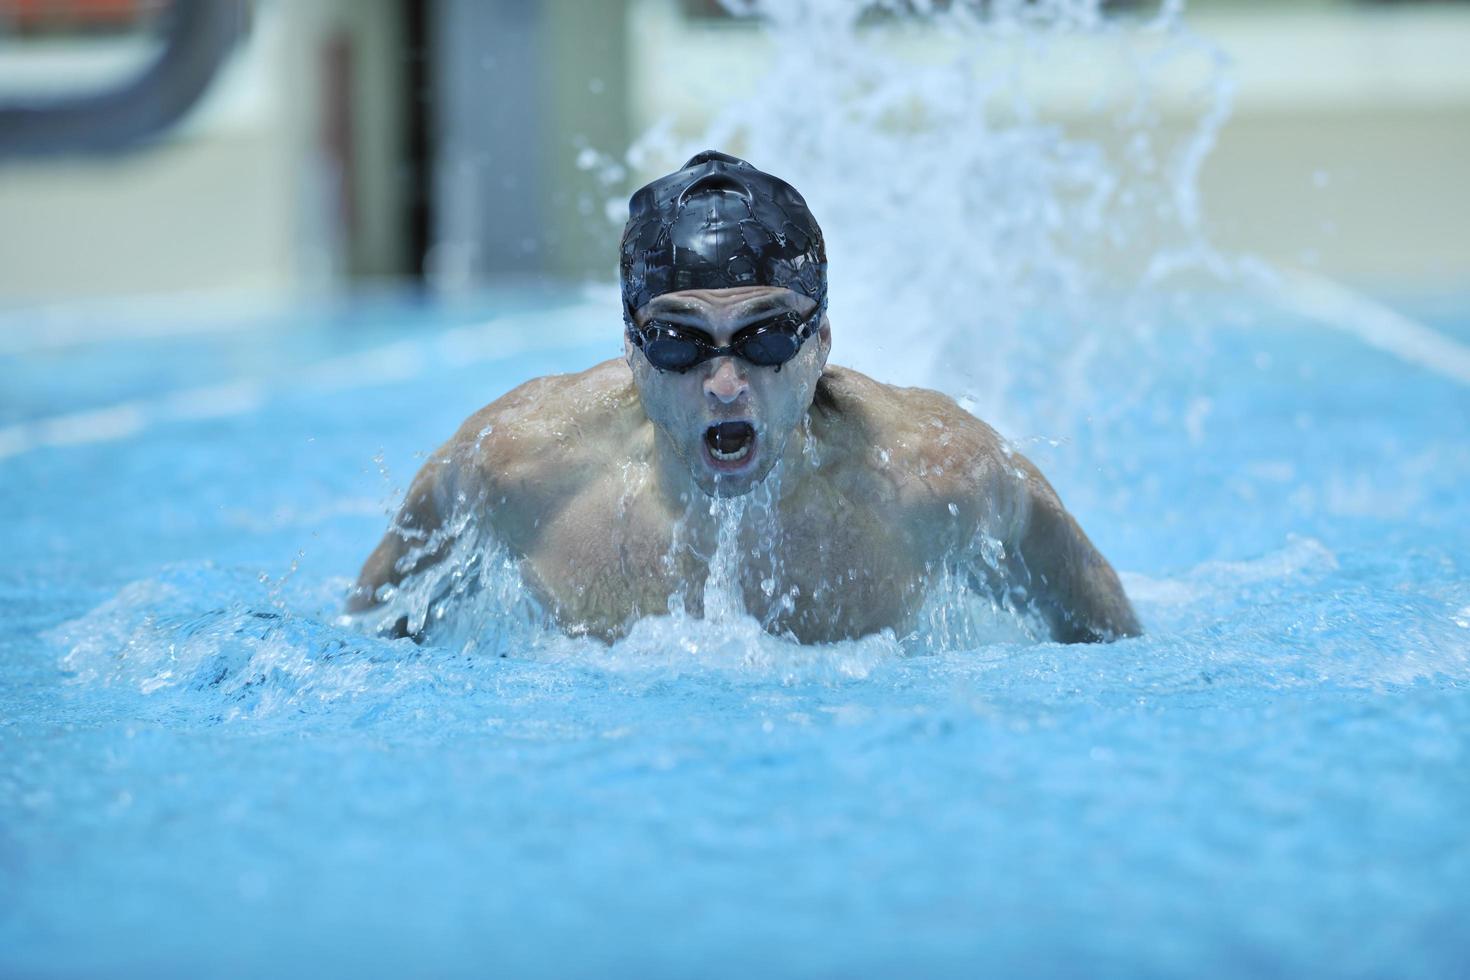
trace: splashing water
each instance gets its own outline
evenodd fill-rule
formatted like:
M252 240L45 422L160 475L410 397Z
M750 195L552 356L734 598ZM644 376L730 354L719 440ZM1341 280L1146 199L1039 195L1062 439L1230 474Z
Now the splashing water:
M1250 264L1224 257L1208 243L1197 190L1199 170L1229 112L1233 88L1222 53L1183 27L1177 2L1141 19L1105 17L1097 0L1044 0L1036 3L876 4L834 0L733 4L734 11L769 23L767 63L736 88L702 134L681 137L666 123L636 142L627 157L637 173L666 172L704 146L728 147L798 186L824 227L830 260L834 358L894 383L930 385L970 399L981 416L1004 424L1072 432L1078 411L1097 405L1084 380L1108 366L1107 349L1123 336L1181 327L1169 284L1193 273L1228 282ZM1161 126L1164 96L1178 91L1194 121L1169 131ZM1128 368L1147 386L1136 356Z
M737 616L746 615L741 576L744 555L741 548L740 533L749 501L745 496L725 498L716 496L709 500L709 513L718 523L716 550L709 560L709 572L705 585L703 604L705 618L714 623L724 623Z

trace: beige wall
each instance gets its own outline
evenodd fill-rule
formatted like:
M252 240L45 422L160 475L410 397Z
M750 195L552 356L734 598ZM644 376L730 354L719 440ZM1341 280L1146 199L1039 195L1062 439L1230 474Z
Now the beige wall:
M66 160L0 168L0 300L222 289L275 289L291 279L293 268L293 222L279 200L280 188L289 186L289 172L279 148L264 140L237 136L181 141L106 162Z
M1240 88L1237 107L1202 175L1202 192L1216 240L1227 247L1254 251L1277 263L1313 268L1349 282L1394 288L1464 289L1470 282L1470 191L1465 176L1470 155L1470 10L1462 5L1411 4L1377 7L1345 5L1292 12L1268 7L1204 8L1193 23L1201 34L1214 38L1231 57Z
M1352 283L1395 288L1470 288L1470 112L1462 108L1413 106L1336 114L1274 114L1246 116L1231 122L1203 173L1202 191L1217 243L1228 248L1255 252L1277 263L1312 268Z
M273 294L334 286L344 274L387 275L403 268L405 247L395 217L404 193L397 168L401 121L398 5L388 0L275 1L257 4L251 34L182 124L152 146L109 157L0 161L0 303L63 298L225 290ZM341 175L321 149L321 51L328 37L339 30L352 40L354 73L357 228L349 238L342 228L336 204ZM27 76L44 78L46 51L40 59L27 54ZM66 72L76 53L60 52L57 71ZM0 46L0 73L14 53Z

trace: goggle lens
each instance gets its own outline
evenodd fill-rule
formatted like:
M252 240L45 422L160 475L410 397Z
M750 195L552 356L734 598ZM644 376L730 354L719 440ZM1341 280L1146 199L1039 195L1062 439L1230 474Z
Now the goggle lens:
M701 361L701 345L691 338L683 335L663 330L659 330L651 336L645 335L642 347L645 356L656 368L681 372L686 371Z
M770 330L750 337L742 343L735 345L740 356L750 362L759 366L773 366L783 364L793 358L799 349L801 342L794 330Z
M654 368L682 373L702 362L719 356L736 356L758 366L780 366L795 357L808 335L804 329L822 310L821 305L804 319L794 313L786 314L761 325L753 331L737 337L731 345L720 349L677 325L657 320L648 321L642 328L633 328L632 336Z

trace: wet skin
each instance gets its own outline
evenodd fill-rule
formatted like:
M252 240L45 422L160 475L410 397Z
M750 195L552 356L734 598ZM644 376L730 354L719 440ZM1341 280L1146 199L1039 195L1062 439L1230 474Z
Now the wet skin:
M348 605L353 612L373 609L384 589L443 559L463 515L518 557L525 582L565 630L614 640L641 616L665 613L676 593L690 612L699 613L719 528L711 498L749 496L740 527L739 587L747 610L772 631L805 642L826 642L894 628L901 636L911 628L929 583L946 567L964 568L973 585L1035 610L1055 639L1067 642L1109 640L1140 633L1138 622L1116 576L1033 465L946 396L925 389L892 387L827 362L832 332L824 316L820 328L780 370L725 355L680 372L656 370L636 346L625 344L625 356L585 371L529 381L473 415L417 476L394 525L366 562ZM814 301L783 288L752 287L665 293L636 312L639 326L654 318L702 333L716 347L781 313L809 314Z

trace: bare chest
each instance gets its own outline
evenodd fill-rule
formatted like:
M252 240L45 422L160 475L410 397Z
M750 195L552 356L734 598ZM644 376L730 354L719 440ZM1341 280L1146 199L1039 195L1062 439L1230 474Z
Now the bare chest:
M921 603L929 566L907 521L893 509L858 505L834 496L820 496L794 505L778 506L752 499L710 505L708 500L695 501L692 509L672 509L651 493L613 493L604 488L580 495L541 527L523 557L526 580L566 629L611 638L621 635L634 620L679 606L696 615L736 609L757 618L770 633L794 635L801 642L825 642L869 634L887 628L903 630Z

